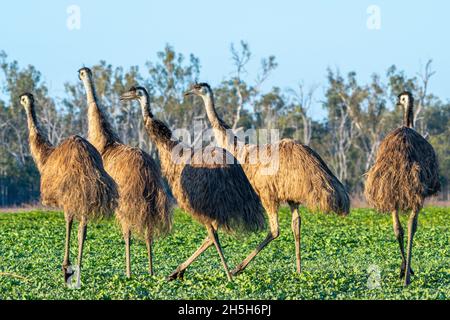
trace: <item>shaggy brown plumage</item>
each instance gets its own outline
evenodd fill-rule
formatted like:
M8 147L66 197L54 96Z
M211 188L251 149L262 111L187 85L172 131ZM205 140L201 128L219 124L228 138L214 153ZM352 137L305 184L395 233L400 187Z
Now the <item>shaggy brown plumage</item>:
M229 233L244 232L253 232L261 230L264 226L264 219L262 213L262 206L259 199L239 165L225 163L226 159L233 156L225 150L220 148L207 148L199 150L190 149L193 153L192 158L184 164L176 165L176 174L169 178L177 200L181 198L180 207L192 214L194 218L204 225L211 224ZM172 160L165 158L165 163L169 165ZM214 165L214 161L221 162Z
M222 148L208 148L195 150L178 141L172 140L171 130L162 122L154 118L151 112L148 94L144 87L133 88L122 96L122 100L140 100L145 126L150 137L155 144L159 152L163 174L166 178L180 207L191 215L208 229L209 235L200 249L171 275L171 280L182 276L186 268L205 250L211 245L215 244L228 277L230 277L216 233L217 229L221 228L228 232L260 230L264 225L261 202L249 182L240 165L227 163L234 163L232 155Z
M404 277L405 285L410 284L410 276L413 272L411 268L411 257L413 238L417 228L418 215L423 206L425 198L436 194L440 188L437 158L432 146L418 133L413 128L413 109L414 103L413 96L408 91L399 95L397 105L404 107L404 126L389 133L380 146L375 163L368 173L365 189L366 198L371 205L381 212L392 212L394 231L399 243L402 260L400 276ZM404 232L399 219L399 212L411 211L408 227L408 241L407 254L405 257L404 242Z
M277 143L259 146L251 144L245 144L241 143L217 113L214 104L214 97L211 87L205 83L193 85L186 95L195 95L203 98L208 118L211 123L217 141L220 146L230 151L239 161L252 185L260 197L268 215L271 229L267 237L232 273L237 274L244 270L254 257L268 244L279 236L278 211L280 204L288 202L292 212L292 227L296 243L297 272L301 272L300 244L300 236L301 218L298 211L298 205L301 204L312 210L326 213L333 212L342 215L349 214L350 202L349 197L344 187L317 153L309 147L288 139L283 140ZM278 161L278 167L273 167L275 162L268 163L255 159L255 155L267 154L267 159L271 159L272 152L278 152L274 156L274 161Z
M440 188L437 157L431 145L418 133L414 129L406 127L401 127L388 134L381 144L376 159L375 163L368 173L365 188L365 194L370 205L374 207L381 212L390 212L397 210L404 212L409 211L420 211L426 197L432 196L439 192Z
M27 113L29 133L29 139L31 152L41 175L41 196L43 204L64 210L66 221L66 248L63 269L66 282L73 273L70 266L69 253L70 235L72 224L74 218L80 221L79 236L79 250L78 263L80 271L83 246L86 233L87 221L110 216L116 207L118 195L116 185L112 178L104 170L100 154L89 142L78 136L69 137L57 146L51 145L37 123L36 115L34 107L34 97L30 94L24 94L19 98Z
M100 154L88 141L81 137L77 136L73 136L66 139L50 153L41 171L41 195L43 204L51 207L62 208L67 214L73 214L76 219L81 220L83 216L90 220L107 217L112 215L117 205L117 199L118 195L116 185L113 180L105 171L102 162Z
M164 190L161 174L154 160L145 151L122 144L116 133L115 133L98 103L92 77L92 73L88 68L84 68L79 71L79 75L86 89L88 106L89 141L100 151L106 171L110 174L117 184L119 191L119 203L116 213L118 221L121 225L126 245L126 264L127 276L131 276L130 255L130 234L133 233L146 240L149 259L149 272L153 275L152 252L152 243L155 238L166 234L170 231L172 223L172 213L170 200Z
M150 228L154 237L163 236L170 232L172 221L170 202L166 193L165 193L159 171L156 164L150 155L140 149L122 145L105 148L103 155L106 170L115 180L119 187L120 197L119 206L117 210L117 217L121 225L137 233L140 237L144 237ZM127 161L121 161L121 159L127 159Z
M270 212L277 212L280 204L289 202L303 205L309 209L316 212L329 213L333 212L342 215L348 215L350 207L350 203L348 195L344 187L331 171L319 155L309 147L290 139L284 139L279 142L269 145L258 146L254 145L240 145L231 152L239 155L238 159L242 161L242 165L250 181L260 196L265 208ZM267 175L262 174L263 170L270 166L260 163L253 164L250 158L252 154L260 154L262 148L269 158L274 150L278 150L279 167L273 174Z

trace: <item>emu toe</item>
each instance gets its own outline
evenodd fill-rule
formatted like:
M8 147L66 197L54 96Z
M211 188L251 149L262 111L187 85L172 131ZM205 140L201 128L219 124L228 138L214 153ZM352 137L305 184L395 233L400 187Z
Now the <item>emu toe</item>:
M167 279L169 281L180 280L184 280L184 276L185 270L181 271L176 270L176 271L171 274Z
M406 277L405 278L404 283L404 287L406 287L410 285L411 281L410 276Z
M234 278L235 277L241 274L243 270L240 268L239 267L235 268L232 272L231 270L231 274Z
M62 269L64 276L64 280L66 284L69 284L71 279L75 272L74 271L71 265L64 265L63 264Z
M405 275L406 271L405 273L406 266L403 264L402 264L400 273L400 277L398 278L403 279L404 279ZM415 275L415 274L412 268L410 268L410 273L411 275Z

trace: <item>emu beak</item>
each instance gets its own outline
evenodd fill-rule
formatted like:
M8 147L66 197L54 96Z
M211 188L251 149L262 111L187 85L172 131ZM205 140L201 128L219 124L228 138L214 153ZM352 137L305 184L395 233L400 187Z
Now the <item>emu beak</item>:
M195 94L194 91L195 90L188 90L190 91L186 91L184 94L185 97L191 96Z
M131 91L127 92L121 95L120 100L121 101L128 101L137 99L138 97L136 93L136 91Z

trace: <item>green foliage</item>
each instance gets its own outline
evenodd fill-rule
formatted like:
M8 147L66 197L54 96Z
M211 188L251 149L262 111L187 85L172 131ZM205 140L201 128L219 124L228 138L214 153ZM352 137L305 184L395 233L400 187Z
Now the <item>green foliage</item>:
M370 210L362 209L355 210L347 218L319 215L302 212L302 246L303 272L300 276L295 273L294 243L290 228L290 216L285 208L280 214L281 236L264 250L241 276L228 283L222 269L217 253L211 248L186 271L185 281L166 282L165 277L170 273L199 246L205 235L205 230L182 212L177 212L173 234L155 243L154 256L156 276L153 278L146 274L145 244L135 241L132 246L133 277L130 281L125 278L124 265L124 245L117 225L110 221L89 225L82 279L83 285L80 290L71 290L64 287L61 267L64 243L64 221L62 213L48 212L36 212L17 214L0 214L0 299L450 299L449 241L450 209L426 208L419 217L419 227L414 246L413 265L416 273L411 286L405 289L398 278L400 263L398 245L393 234L390 216L377 214ZM221 234L221 241L230 266L237 265L266 235L262 233L238 239ZM380 286L370 290L368 286L369 272L374 267L380 271ZM76 257L76 239L72 243L72 256Z

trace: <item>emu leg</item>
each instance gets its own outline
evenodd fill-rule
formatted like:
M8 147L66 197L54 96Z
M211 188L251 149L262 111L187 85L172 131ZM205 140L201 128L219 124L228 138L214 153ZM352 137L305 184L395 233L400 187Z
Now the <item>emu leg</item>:
M184 274L186 269L205 251L210 247L213 245L213 241L207 236L202 244L191 257L187 259L184 263L180 264L174 272L168 277L168 281L172 281L178 279L183 279Z
M394 233L399 244L399 245L401 256L402 261L400 274L400 278L403 279L405 274L406 260L404 246L404 231L400 221L398 212L397 210L392 212L393 225Z
M275 211L269 215L270 231L265 240L261 242L255 250L240 264L232 271L232 275L235 276L241 273L256 256L272 241L279 237L279 230L278 215L276 211Z
M404 284L406 286L410 285L411 270L412 250L413 244L413 240L415 233L417 229L417 224L419 212L417 212L413 211L409 219L408 226L408 240L407 249L406 268Z
M153 257L152 253L153 237L151 230L149 230L148 233L146 241L147 250L149 267L149 273L152 277L154 275L153 266Z
M290 203L290 207L292 214L292 222L291 226L294 236L295 241L296 257L296 263L297 273L301 274L301 217L298 211L298 205Z
M77 286L79 287L81 284L81 279L82 261L82 257L83 253L84 243L86 239L87 229L87 221L85 217L82 217L82 218L79 225L78 234L78 273Z
M207 226L209 236L213 241L217 251L219 255L228 280L228 281L232 281L232 277L226 262L221 245L220 244L219 238L217 232L212 226Z
M125 254L126 272L126 276L127 278L131 278L131 261L130 252L131 236L131 232L129 229L125 229L124 231L123 229L123 235L125 243Z
M392 212L393 225L394 233L399 244L400 251L402 260L400 275L400 279L403 279L405 275L406 265L406 257L404 247L404 231L399 218L399 214L397 210ZM413 276L414 272L411 267L410 271Z
M73 215L67 214L65 215L66 225L66 234L65 247L65 251L63 263L62 268L64 275L64 279L66 284L67 284L69 279L73 274L74 273L71 267L70 258L70 247L71 233L73 222Z

